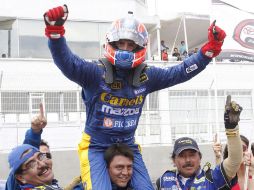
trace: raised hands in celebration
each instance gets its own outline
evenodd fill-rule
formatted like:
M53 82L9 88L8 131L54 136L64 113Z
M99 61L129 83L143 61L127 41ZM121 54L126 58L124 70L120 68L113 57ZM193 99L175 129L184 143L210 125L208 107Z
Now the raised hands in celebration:
M231 101L231 96L229 95L228 94L225 107L224 120L225 128L228 129L233 129L237 126L239 121L240 121L240 114L242 110L242 107L234 101Z
M31 126L32 130L36 133L39 133L47 124L47 120L44 114L44 110L43 105L41 102L39 106L40 107L40 111L38 115L33 118L31 122Z
M207 57L212 58L216 57L221 52L221 48L223 44L224 38L225 40L226 35L225 31L219 27L215 25L216 21L214 21L210 26L208 29L208 41L201 49L202 53L207 56Z
M57 39L63 36L65 32L64 26L63 26L68 16L68 10L67 5L62 5L64 6L59 6L55 8L49 9L44 15L44 19L46 26L45 31L45 35L50 38L53 39Z
M222 160L222 145L219 140L217 132L214 137L213 148L214 153L215 155L216 161L216 165L220 164Z

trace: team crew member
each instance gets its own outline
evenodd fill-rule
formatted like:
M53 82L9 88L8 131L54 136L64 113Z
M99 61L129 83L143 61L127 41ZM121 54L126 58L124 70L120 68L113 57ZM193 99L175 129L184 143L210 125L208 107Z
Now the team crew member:
M226 189L230 190L237 182L236 174L241 164L243 155L238 153L242 151L242 146L239 131L238 123L240 119L239 117L242 109L239 105L234 102L231 102L231 98L232 97L228 96L227 101L225 108L225 112L224 116L227 139L228 152L228 156L221 164L216 166L214 170L208 169L201 169L200 165L202 156L198 146L195 140L187 137L180 138L176 140L172 156L172 160L177 168L175 171L166 171L157 181L157 185L158 189L190 189L209 190Z
M249 146L249 141L245 136L241 135L240 135L243 151L243 159L240 166L239 170L237 172L238 182L233 188L232 186L232 190L237 190L244 189L244 185L246 180L247 180L248 189L253 189L250 187L253 187L254 183L253 179L252 181L252 177L254 174L254 160L252 152L248 152ZM226 159L228 156L228 150L227 145L225 146L224 151L222 151L222 150L222 146L220 142L215 141L213 145L213 149L215 154L216 160L216 164L220 164L222 160ZM246 176L245 173L247 170L249 176ZM245 177L248 177L248 179L245 179ZM248 170L245 169L249 168L248 169ZM223 152L223 156L222 153L222 152Z
M162 89L187 81L205 69L211 60L220 53L223 42L226 35L224 31L218 27L212 24L208 31L208 36L209 40L196 55L173 67L165 68L149 67L144 64L148 39L148 34L144 25L137 20L131 15L125 18L119 19L114 22L106 36L105 55L106 59L102 59L96 63L81 59L71 51L67 45L64 35L65 30L63 25L68 15L68 10L66 5L48 10L44 15L46 26L45 33L49 40L49 47L55 63L65 76L78 84L82 87L82 97L86 106L87 119L83 136L78 149L80 160L81 174L82 180L87 189L102 190L111 190L112 188L106 165L103 156L105 151L111 144L118 143L125 143L132 148L134 155L133 173L131 181L131 186L136 190L152 190L153 188L151 181L141 155L140 150L135 142L134 136L138 123L146 96L150 93Z
M41 140L42 129L47 125L47 121L44 115L43 105L40 103L40 114L33 118L31 125L31 129L27 130L25 137L24 143L21 145L13 149L9 155L8 159L11 171L7 180L5 190L29 190L42 189L49 190L53 189L58 190L62 190L58 185L56 180L54 179L54 175L52 169L52 160L49 158L47 153L43 153L39 151Z

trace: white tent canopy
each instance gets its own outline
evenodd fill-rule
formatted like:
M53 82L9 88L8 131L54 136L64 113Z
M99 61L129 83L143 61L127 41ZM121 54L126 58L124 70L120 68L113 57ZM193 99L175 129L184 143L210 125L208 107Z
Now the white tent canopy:
M182 40L187 44L188 48L188 50L192 50L196 47L200 48L200 46L204 44L207 40L207 36L208 28L210 24L209 16L207 15L196 15L188 13L181 13L175 18L168 20L161 20L160 37L160 39L165 41L165 43L169 48L169 54L174 47L179 47ZM157 39L156 32L153 32L150 37L152 48L151 46L152 55L157 54ZM185 25L184 22L184 18L185 20ZM186 36L185 33L185 29L186 31Z

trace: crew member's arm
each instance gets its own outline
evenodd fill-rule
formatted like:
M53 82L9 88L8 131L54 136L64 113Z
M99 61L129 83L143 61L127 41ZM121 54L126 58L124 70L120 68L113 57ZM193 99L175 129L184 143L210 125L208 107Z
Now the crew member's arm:
M239 133L239 128L238 123L240 120L240 114L242 110L242 107L237 104L233 100L231 103L231 97L232 96L228 95L226 103L224 117L224 121L226 132L227 139L228 153L228 158L225 159L222 164L226 175L229 181L234 178L239 168L242 161L243 155L242 145Z
M40 111L39 115L38 115L32 119L31 124L31 128L28 130L27 130L23 144L29 144L38 148L39 148L41 140L42 129L47 125L47 121L44 115L43 105L41 103L40 105ZM11 172L7 179L5 190L21 190L21 189L15 178L14 174L12 173Z
M39 148L41 140L42 129L47 125L47 121L44 115L44 112L42 102L40 105L40 111L39 115L36 116L32 119L31 124L31 128L28 130L27 130L23 144L29 144L38 148Z
M218 140L217 134L216 132L213 145L213 149L215 156L215 161L216 165L217 165L221 164L222 158L222 145Z
M243 161L246 168L247 170L248 168L248 179L244 179L247 180L247 186L248 184L247 189L249 190L253 190L254 188L254 158L252 153L247 151L245 152L244 153Z

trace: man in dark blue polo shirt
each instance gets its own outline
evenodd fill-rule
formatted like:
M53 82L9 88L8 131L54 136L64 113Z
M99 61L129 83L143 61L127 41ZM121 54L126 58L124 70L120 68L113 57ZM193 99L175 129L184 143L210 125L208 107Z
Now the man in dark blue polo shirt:
M180 190L178 189L187 190L197 189L200 190L226 190L230 190L233 185L237 182L236 173L240 166L242 159L242 154L238 153L243 151L242 150L241 140L240 140L238 123L239 119L240 113L242 109L239 105L234 102L231 102L231 98L232 97L228 96L227 101L225 108L225 112L224 117L228 148L230 153L228 158L224 160L221 164L216 166L213 170L209 168L205 170L200 167L202 155L197 144L195 140L191 138L185 137L180 138L175 141L172 159L177 169L172 171L166 171L157 181L157 188L161 190Z

